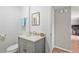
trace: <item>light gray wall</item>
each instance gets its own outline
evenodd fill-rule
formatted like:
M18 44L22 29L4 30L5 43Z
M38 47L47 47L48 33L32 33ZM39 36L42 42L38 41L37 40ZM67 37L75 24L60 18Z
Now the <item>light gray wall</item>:
M54 21L54 29L55 33L54 31L55 35L55 46L62 47L60 48L68 49L68 51L71 47L71 8L69 7L64 6L66 7L64 7L61 6L57 7L53 7L55 8L54 11L54 18L55 16ZM64 13L60 13L63 12L59 10L65 10Z
M31 17L30 22L30 26L31 32L35 31L38 32L42 32L46 34L46 52L52 52L52 40L50 36L51 30L51 7L50 6L46 7L48 6L33 6L35 7L31 7L30 10L30 16L31 14L30 19ZM31 21L32 23L31 19L32 20L31 16L32 18L32 13L36 13L34 12L40 12L40 26L32 26Z
M0 52L5 52L6 48L10 45L15 43L18 42L18 37L20 30L19 31L20 27L19 21L21 17L22 11L21 7L16 7L18 6L14 7L13 6L9 7L11 6L5 7L1 7L0 5L0 33L5 34L6 34L6 38L5 41L2 42L0 39Z
M71 9L71 25L79 25L79 6L72 6Z

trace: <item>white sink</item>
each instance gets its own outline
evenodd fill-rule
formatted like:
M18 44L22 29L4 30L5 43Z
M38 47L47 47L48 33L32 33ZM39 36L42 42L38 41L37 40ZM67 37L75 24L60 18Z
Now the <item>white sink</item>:
M43 36L33 35L20 35L19 38L20 38L31 41L35 42L39 40L44 38L44 36L42 37Z

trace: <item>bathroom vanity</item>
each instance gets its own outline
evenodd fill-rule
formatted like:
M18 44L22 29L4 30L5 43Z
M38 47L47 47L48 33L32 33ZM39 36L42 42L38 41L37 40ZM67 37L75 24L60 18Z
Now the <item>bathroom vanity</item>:
M45 37L43 35L43 37L35 35L36 36L32 36L20 35L18 38L19 50L20 53L44 53L45 51Z

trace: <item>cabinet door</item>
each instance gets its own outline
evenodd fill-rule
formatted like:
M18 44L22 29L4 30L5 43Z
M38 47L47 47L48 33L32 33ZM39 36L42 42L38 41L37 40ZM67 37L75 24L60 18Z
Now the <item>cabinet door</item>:
M35 52L38 53L44 53L45 51L45 46L44 39L42 39L38 41L35 43Z
M35 53L35 46L34 42L26 40L27 49L27 53Z
M27 52L27 48L25 47L27 47L26 43L23 39L19 39L19 52L22 53L26 53Z
M34 43L30 41L23 39L19 39L19 49L20 53L34 53Z

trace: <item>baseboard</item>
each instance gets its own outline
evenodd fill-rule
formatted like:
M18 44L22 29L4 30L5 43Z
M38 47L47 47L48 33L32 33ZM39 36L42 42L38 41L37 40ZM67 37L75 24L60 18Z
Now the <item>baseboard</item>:
M67 49L61 48L63 47L55 46L53 47L61 49L70 53L72 53L72 51Z

